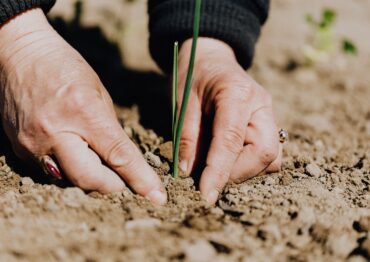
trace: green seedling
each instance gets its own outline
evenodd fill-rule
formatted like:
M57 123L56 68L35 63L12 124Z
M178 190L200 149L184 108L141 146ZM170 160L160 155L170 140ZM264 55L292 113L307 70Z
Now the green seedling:
M194 22L193 25L193 38L190 57L187 74L183 96L179 114L177 114L178 87L178 46L175 42L174 51L174 66L173 87L172 94L173 92L172 119L173 123L172 127L173 135L173 177L178 179L179 171L179 155L180 139L182 134L182 130L185 118L185 114L187 107L189 99L192 83L193 71L194 67L198 36L199 36L200 17L201 7L201 0L195 0Z
M304 46L303 51L306 61L309 64L319 61L324 61L328 58L328 54L334 49L336 40L333 31L333 26L337 18L337 15L335 11L331 9L324 9L321 15L321 19L318 21L314 19L311 15L306 15L305 19L308 25L312 28L313 32L313 37L311 43ZM355 45L349 39L344 39L342 46L342 51L348 54L357 54L357 49Z
M177 115L178 91L178 51L179 53L178 46L178 42L175 42L174 47L174 51L173 58L174 56L173 65L173 73L172 92L172 139L173 145L174 145L176 141L175 140L177 123ZM174 156L174 152L173 150L173 154Z

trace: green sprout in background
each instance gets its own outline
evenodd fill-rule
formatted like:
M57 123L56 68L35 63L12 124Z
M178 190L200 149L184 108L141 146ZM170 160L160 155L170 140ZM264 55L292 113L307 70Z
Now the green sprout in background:
M201 4L201 0L195 0L194 22L193 27L193 38L191 51L190 58L182 101L179 114L177 114L178 88L178 45L179 44L175 43L174 48L174 58L173 75L172 98L172 122L173 144L173 177L177 178L179 174L179 157L180 141L182 133L182 130L185 118L185 114L189 99L192 83L192 79L198 38L199 34L200 18Z
M329 53L334 50L335 44L335 39L333 31L333 26L337 18L337 13L332 9L327 8L322 11L321 18L319 21L315 20L311 15L306 15L305 19L307 23L314 31L312 43L309 44L304 47L303 52L307 63L311 64L318 61L322 61L327 58ZM355 55L357 54L357 47L352 41L348 39L344 39L342 42L342 46L341 48L343 52L348 54Z

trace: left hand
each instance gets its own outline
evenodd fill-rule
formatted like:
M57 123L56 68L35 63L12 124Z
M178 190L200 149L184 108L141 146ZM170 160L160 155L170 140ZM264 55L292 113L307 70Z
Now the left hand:
M212 134L210 146L206 160L206 166L201 176L200 189L203 196L211 205L216 202L219 194L229 181L240 182L257 175L264 171L269 172L279 171L281 167L281 147L279 141L278 130L274 118L271 97L267 91L250 77L238 63L232 48L220 40L200 37L198 43L192 87L180 144L180 167L186 175L190 175L199 157L200 142L203 138L202 125L204 118L212 118ZM192 40L188 39L181 47L179 55L179 103L181 103L184 88Z

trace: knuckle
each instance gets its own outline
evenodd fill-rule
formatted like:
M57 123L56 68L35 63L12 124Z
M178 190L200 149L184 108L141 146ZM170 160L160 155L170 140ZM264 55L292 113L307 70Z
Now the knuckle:
M69 105L72 109L79 110L86 108L91 102L91 101L85 91L81 89L73 87L70 87L70 90L68 95L69 99Z
M26 133L22 131L21 131L17 134L16 138L18 145L16 147L17 149L22 148L26 149L30 151L31 151L32 147L33 147L31 141Z
M243 131L239 128L236 127L232 128L228 128L224 133L222 140L222 142L226 149L235 154L240 154L243 148L244 136Z
M131 145L129 140L120 138L112 143L112 145L108 148L105 159L108 164L112 167L115 168L119 168L124 167L130 169L128 168L133 168L138 165L136 158L134 158L132 153L135 148ZM130 152L130 154L127 153Z
M269 146L265 146L261 148L260 153L260 160L263 165L267 166L271 164L278 156L278 148L276 147Z

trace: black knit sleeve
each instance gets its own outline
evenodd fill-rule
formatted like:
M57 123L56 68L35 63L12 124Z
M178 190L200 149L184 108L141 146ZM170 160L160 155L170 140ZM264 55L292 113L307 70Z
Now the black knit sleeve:
M225 42L230 45L233 49L239 62L244 68L248 68L251 64L254 52L254 47L260 32L261 25L266 21L268 15L269 5L269 0L202 0L202 6L200 32L200 36L216 38ZM195 0L149 0L148 9L150 18L149 22L150 40L149 38L150 51L153 58L162 69L166 72L170 72L172 65L173 43L178 40L180 44L187 39L192 37L194 5Z
M52 7L55 4L56 0L0 0L0 26L4 23L6 22L17 15L29 9L33 8L38 7L42 8L45 13L49 11Z

